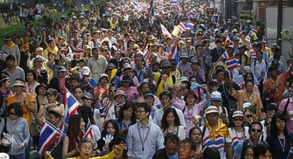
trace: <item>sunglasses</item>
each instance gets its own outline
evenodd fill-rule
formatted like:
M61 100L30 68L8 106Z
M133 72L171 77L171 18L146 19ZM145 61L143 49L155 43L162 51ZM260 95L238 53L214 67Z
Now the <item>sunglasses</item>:
M243 121L245 119L242 117L234 117L233 119L236 121Z
M249 131L254 132L258 132L258 133L262 131L259 129L252 129Z
M247 118L252 118L252 117L251 113L250 115L246 115Z
M266 122L265 125L268 126L266 125L271 125L271 122Z
M8 113L13 116L18 116L18 114L12 113Z
M118 90L108 90L111 92L116 92Z

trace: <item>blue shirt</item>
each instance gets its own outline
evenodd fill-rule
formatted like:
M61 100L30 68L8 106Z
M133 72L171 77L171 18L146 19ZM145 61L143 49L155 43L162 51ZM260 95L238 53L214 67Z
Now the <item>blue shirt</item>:
M267 136L266 141L272 148L273 152L272 151L273 159L286 159L290 150L290 143L292 143L293 135L293 134L290 134L290 138L289 139L285 138L287 139L279 139L277 136L273 136L271 135ZM281 145L281 143L284 144L284 140L285 140L285 145ZM283 150L283 146L284 148L284 153Z

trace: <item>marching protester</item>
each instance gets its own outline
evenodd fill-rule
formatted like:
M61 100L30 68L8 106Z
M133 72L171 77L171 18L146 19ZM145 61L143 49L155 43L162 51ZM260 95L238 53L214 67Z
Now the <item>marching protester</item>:
M275 158L286 158L290 154L293 113L292 100L293 59L282 53L282 47L277 45L266 46L265 28L262 22L257 21L251 16L244 20L227 14L222 14L222 9L210 1L171 0L167 1L153 0L148 1L136 0L105 1L85 0L75 3L68 1L58 1L48 5L41 1L29 8L24 3L20 7L20 20L26 27L13 35L4 35L0 56L0 117L0 151L7 151L10 158L23 159L46 158L50 159L73 158L87 159L91 158L140 159L162 158L181 159L204 159L261 158L265 156ZM236 5L231 12L235 16L240 4L231 4ZM44 23L41 27L33 23ZM13 125L13 119L18 126Z

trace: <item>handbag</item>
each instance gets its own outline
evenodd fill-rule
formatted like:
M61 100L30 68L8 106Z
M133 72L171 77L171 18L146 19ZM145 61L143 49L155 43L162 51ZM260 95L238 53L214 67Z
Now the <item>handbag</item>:
M230 100L228 97L227 93L226 92L226 87L225 89L224 85L222 85L223 89L223 91L227 99L228 103L227 110L230 116L231 115L232 115L235 110L236 112L238 104L237 101Z
M1 133L1 138L3 141L4 137L4 133L8 133L6 128L7 122L7 118L4 118L4 124L3 131ZM0 146L0 152L4 153L8 153L9 151L9 146L4 146L2 143Z

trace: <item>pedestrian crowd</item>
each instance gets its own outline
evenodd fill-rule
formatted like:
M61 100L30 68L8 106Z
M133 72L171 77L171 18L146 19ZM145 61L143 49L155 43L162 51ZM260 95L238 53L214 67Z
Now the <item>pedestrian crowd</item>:
M110 2L104 1L97 5L91 5L89 9L76 6L74 12L55 20L51 17L53 10L44 20L44 24L38 34L27 18L18 17L24 22L24 27L19 34L9 35L5 37L0 56L0 104L0 117L0 152L7 152L11 159L30 159L31 150L37 149L37 158L54 159L73 158L87 159L91 158L108 159L255 159L293 159L293 60L284 58L281 48L275 43L267 47L263 24L247 19L244 25L234 18L225 19L220 11L213 8L212 2L202 0L181 2L175 0L167 1L156 0L146 1L133 1L114 0ZM43 12L40 0L36 12Z

